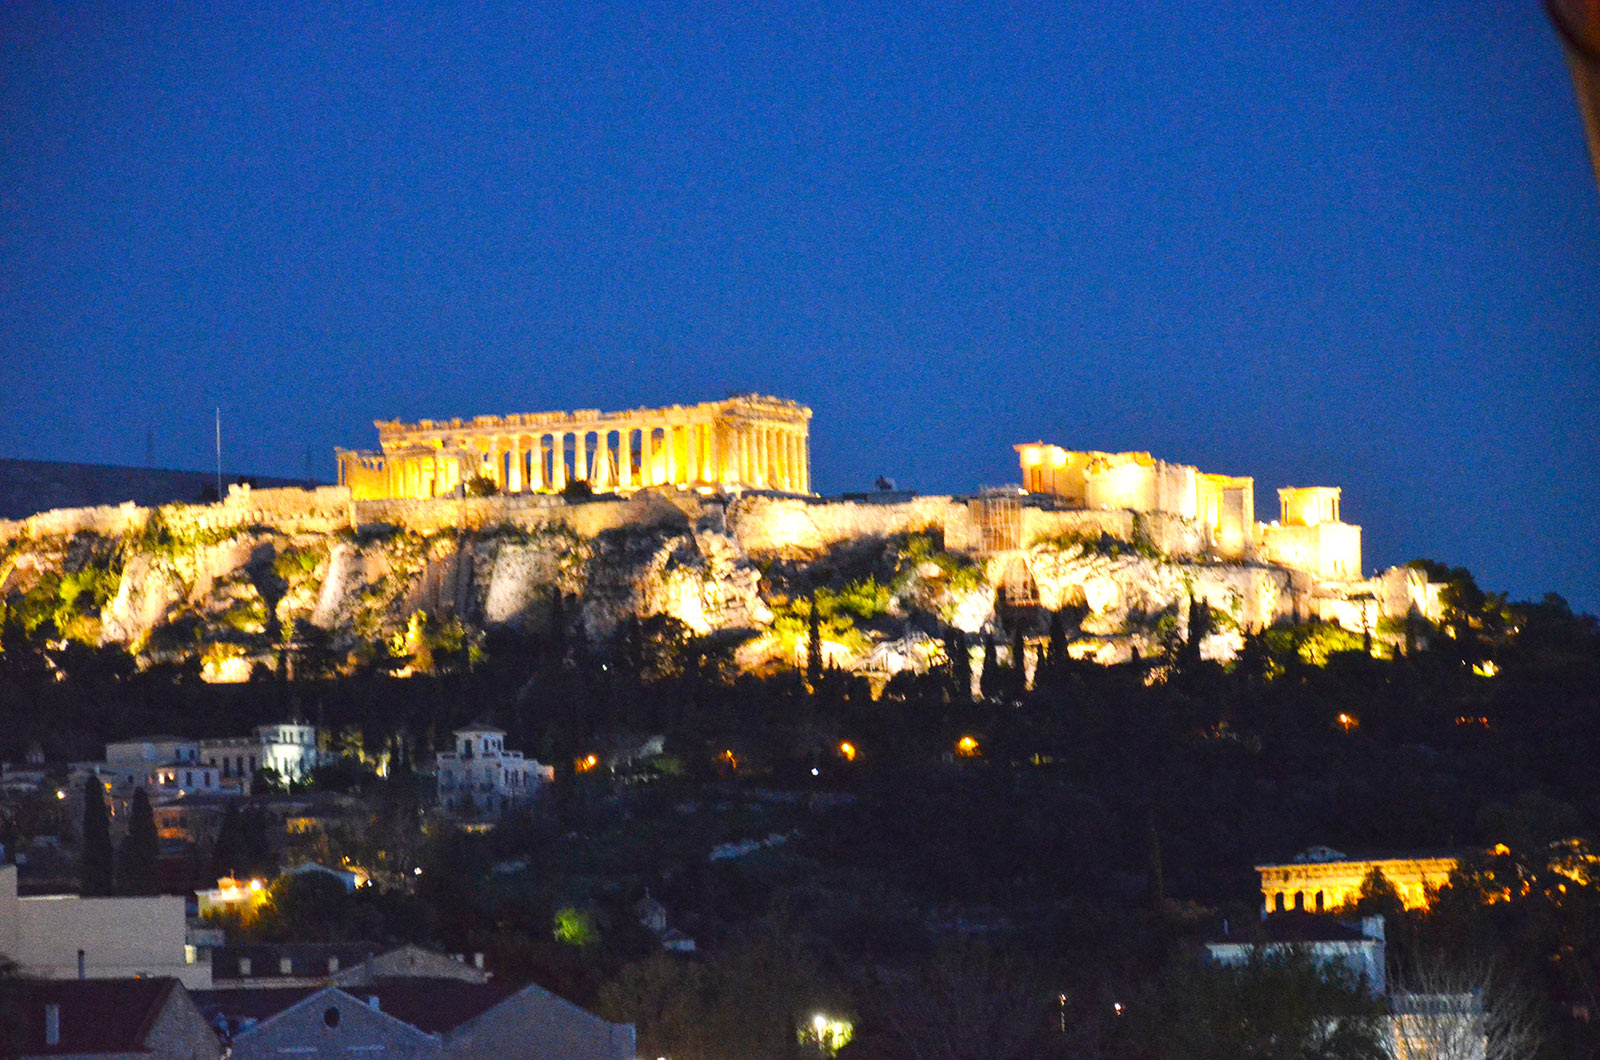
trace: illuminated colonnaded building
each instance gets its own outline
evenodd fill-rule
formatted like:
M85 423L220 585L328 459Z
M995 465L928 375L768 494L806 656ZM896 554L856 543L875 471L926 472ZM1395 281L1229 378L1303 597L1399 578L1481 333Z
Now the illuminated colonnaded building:
M1421 909L1428 907L1431 892L1443 887L1460 864L1459 858L1448 855L1361 859L1351 859L1341 852L1318 846L1304 851L1290 863L1255 866L1261 881L1264 913L1296 909L1314 912L1332 911L1360 900L1363 881L1376 869L1394 886L1406 910Z
M1362 576L1360 527L1342 522L1338 487L1292 487L1279 490L1280 520L1266 524L1255 522L1254 478L1202 472L1195 467L1158 460L1146 452L1073 451L1041 442L1016 445L1026 492L1053 497L1066 506L1091 510L1129 510L1140 513L1160 512L1201 523L1210 529L1216 553L1231 559L1261 558L1335 581L1356 580Z
M487 478L501 493L558 492L573 482L586 482L596 491L625 493L652 486L730 490L757 489L809 494L809 425L811 410L794 402L770 396L743 393L722 401L605 413L595 409L417 422L377 421L381 451L337 450L339 481L357 500L461 496L470 479Z

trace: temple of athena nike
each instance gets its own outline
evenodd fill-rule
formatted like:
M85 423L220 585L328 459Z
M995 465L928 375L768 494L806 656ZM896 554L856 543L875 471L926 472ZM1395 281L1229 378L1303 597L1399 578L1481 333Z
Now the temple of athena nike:
M337 450L339 481L357 500L462 496L474 478L490 481L500 493L559 492L574 482L586 482L594 491L627 493L653 485L728 491L755 489L801 494L810 493L809 428L811 410L794 402L770 396L743 393L722 401L605 413L595 409L411 422L377 421L380 451Z

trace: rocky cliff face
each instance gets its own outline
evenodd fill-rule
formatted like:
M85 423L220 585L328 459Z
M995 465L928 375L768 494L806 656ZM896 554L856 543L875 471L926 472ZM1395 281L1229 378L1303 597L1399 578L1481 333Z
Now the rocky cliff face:
M460 643L499 627L538 634L549 626L557 592L575 632L602 643L633 616L669 615L695 634L722 633L751 646L739 656L752 666L793 653L798 600L838 598L828 653L844 665L877 665L876 646L903 639L913 627L936 636L949 625L978 633L1000 617L1042 629L1043 614L1058 611L1070 619L1075 653L1109 662L1156 650L1183 627L1189 599L1206 601L1218 618L1203 651L1223 658L1237 649L1241 630L1309 611L1319 588L1282 567L1209 561L1203 553L1173 556L1110 513L1051 514L1051 536L988 552L965 504L944 497L881 505L767 497L727 500L668 494L570 505L519 498L364 505L328 490L237 491L222 505L56 511L19 523L0 523L0 597L13 619L34 628L51 621L60 634L91 642L124 645L146 661L199 657L209 679L241 679L286 643L317 636L340 655L359 656L380 646L411 655L430 637ZM1191 540L1190 530L1164 527L1162 542Z

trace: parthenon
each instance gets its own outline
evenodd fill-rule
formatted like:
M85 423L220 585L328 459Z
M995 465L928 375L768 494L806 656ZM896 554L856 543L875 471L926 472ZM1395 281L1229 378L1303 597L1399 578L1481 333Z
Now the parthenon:
M501 493L560 492L573 482L584 482L597 492L630 492L651 486L730 491L756 489L809 494L809 409L787 399L744 393L722 401L605 413L595 409L418 422L376 421L381 451L337 450L340 485L348 486L356 500L461 496L473 479L487 480Z

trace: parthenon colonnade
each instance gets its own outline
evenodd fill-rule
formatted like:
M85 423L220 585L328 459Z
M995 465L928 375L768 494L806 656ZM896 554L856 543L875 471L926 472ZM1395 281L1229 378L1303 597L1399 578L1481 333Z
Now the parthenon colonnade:
M474 477L487 478L503 493L558 492L574 481L587 481L596 492L628 492L650 486L725 489L765 489L796 493L809 493L809 409L784 399L752 394L695 405L605 413L595 410L478 417L471 420L402 422L377 421L382 453L339 450L340 479L360 500L395 497L418 498L455 495Z

